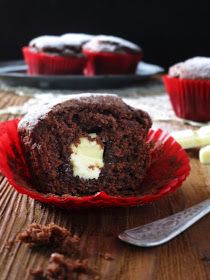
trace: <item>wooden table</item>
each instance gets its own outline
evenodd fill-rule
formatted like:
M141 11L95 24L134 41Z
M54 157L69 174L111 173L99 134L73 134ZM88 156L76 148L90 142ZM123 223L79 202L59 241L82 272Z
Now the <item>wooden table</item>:
M5 248L7 242L14 239L17 233L33 222L44 224L53 222L80 234L83 247L90 253L90 266L96 266L101 275L101 280L114 280L118 279L125 280L197 280L210 279L210 220L208 216L204 218L185 232L167 244L157 247L144 249L128 245L117 239L117 235L123 230L141 225L172 214L191 206L209 197L210 191L210 167L201 165L198 160L198 152L194 150L189 152L192 170L190 175L179 190L169 196L149 205L124 209L113 208L105 209L72 211L68 212L44 205L20 194L12 188L4 177L0 177L0 280L19 280L30 279L28 269L42 264L46 264L49 256L48 252L42 253L30 249L25 245L15 244L10 248ZM30 97L20 97L8 92L0 92L0 108L12 105L21 104ZM155 123L155 127L160 126L168 130L182 128L176 123ZM100 257L99 253L111 252L114 258L111 262ZM15 116L3 115L0 120L6 120ZM141 88L138 88L136 94L141 94ZM87 279L85 275L77 279ZM163 90L162 85L159 85L159 91ZM148 86L147 91L152 89Z

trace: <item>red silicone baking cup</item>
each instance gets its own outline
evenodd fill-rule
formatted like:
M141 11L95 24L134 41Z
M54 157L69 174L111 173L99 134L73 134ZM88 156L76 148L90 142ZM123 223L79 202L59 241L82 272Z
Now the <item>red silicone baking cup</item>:
M163 78L166 90L169 96L174 110L177 116L182 118L191 120L196 121L205 122L210 121L210 80L192 80L176 78L165 75Z
M22 49L25 61L28 67L28 73L32 75L57 75L78 74L82 74L86 63L86 58L84 57L66 56L50 55L46 53L42 52L36 52L32 51L29 47L25 47Z
M0 124L0 171L8 180L11 185L19 192L27 195L41 202L57 206L63 208L68 209L88 207L102 207L121 206L125 207L145 204L159 199L164 196L174 191L179 187L189 174L190 170L189 160L187 154L173 138L159 129L155 131L150 130L149 134L148 141L153 143L152 160L151 165L144 180L140 186L141 193L138 195L125 197L108 195L104 192L98 192L97 194L83 197L76 197L68 195L58 196L51 194L44 194L35 190L31 182L30 174L22 151L17 131L17 127L19 120L15 119L16 120L7 121Z
M122 54L103 52L92 52L87 50L83 50L84 55L85 54L87 58L87 62L86 66L84 70L84 74L87 76L102 75L114 75L131 74L135 73L138 62L142 59L142 54Z

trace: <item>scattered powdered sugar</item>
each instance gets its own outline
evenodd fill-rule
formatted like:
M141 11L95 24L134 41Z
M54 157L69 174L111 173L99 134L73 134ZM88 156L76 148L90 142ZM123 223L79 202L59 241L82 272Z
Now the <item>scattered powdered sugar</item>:
M35 99L30 99L30 100L26 102L22 105L16 106L10 106L6 108L2 109L0 109L0 115L8 114L15 115L23 115L29 112L30 108L37 104L37 101L36 99L36 102L35 101ZM34 103L35 103L36 103L35 105Z
M173 77L178 77L184 79L210 79L210 58L208 57L194 57L183 62L175 64L174 66L170 67L169 71L169 75Z
M164 94L165 95L148 96L144 96L137 98L124 98L123 100L129 105L135 108L141 109L149 113L151 117L154 121L162 121L175 120L177 119L175 115L169 100L168 96Z
M112 52L116 51L119 47L125 47L129 49L133 50L137 52L141 51L141 48L137 45L131 42L121 38L113 36L101 35L97 35L99 36L96 36L91 40L84 45L82 49L87 50L99 52L103 51L106 52Z

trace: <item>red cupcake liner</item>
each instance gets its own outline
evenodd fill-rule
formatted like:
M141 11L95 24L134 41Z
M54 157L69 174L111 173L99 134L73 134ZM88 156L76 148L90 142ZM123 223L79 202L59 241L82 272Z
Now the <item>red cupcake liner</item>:
M50 75L57 75L78 74L82 74L86 63L86 58L84 57L64 56L52 55L42 52L35 52L30 49L30 47L23 47L23 49L22 49L25 61L28 66L28 73L32 75L37 75L41 74Z
M165 75L163 78L166 90L169 96L174 110L177 116L182 118L191 120L196 121L205 122L210 121L210 80L192 80L176 78Z
M83 50L83 52L87 57L87 62L86 66L84 70L84 74L87 76L102 75L108 75L112 74L116 75L125 74L131 74L135 73L138 62L142 59L142 54L119 54L115 53L97 52L92 52L87 50Z
M149 134L148 141L153 143L152 158L151 165L144 180L141 184L139 189L140 191L139 195L125 197L108 195L104 192L98 192L97 194L83 197L76 197L68 195L59 196L51 194L44 194L35 190L31 180L30 174L21 147L17 131L17 127L19 120L15 119L16 120L7 121L0 124L0 170L4 176L8 179L9 183L19 192L44 203L54 205L63 208L68 209L90 207L105 207L118 206L125 207L145 204L157 200L166 195L174 191L179 187L189 174L190 170L189 160L187 154L181 147L172 137L165 133L160 128L156 131L150 130Z

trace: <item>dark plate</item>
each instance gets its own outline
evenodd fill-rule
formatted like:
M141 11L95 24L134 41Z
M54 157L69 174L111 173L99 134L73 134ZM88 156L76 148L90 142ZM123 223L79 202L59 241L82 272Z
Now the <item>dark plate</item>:
M4 62L0 63L0 81L9 86L22 86L39 88L44 89L85 89L108 88L113 88L125 86L139 82L139 81L147 79L155 75L163 72L164 70L162 67L155 65L142 62L137 66L136 74L132 75L102 75L90 77L79 75L55 75L57 76L43 75L31 76L26 73L27 67L24 63L24 61L12 61L10 62Z

